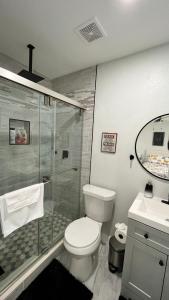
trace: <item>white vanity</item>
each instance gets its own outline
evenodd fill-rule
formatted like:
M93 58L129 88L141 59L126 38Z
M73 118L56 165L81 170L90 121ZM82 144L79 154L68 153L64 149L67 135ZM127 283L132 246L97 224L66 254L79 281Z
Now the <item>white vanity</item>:
M144 197L144 194L139 193L133 203L128 213L128 233L127 240L124 263L122 279L122 288L121 295L128 300L169 300L169 205L165 204L161 202L162 199L157 197L149 198Z

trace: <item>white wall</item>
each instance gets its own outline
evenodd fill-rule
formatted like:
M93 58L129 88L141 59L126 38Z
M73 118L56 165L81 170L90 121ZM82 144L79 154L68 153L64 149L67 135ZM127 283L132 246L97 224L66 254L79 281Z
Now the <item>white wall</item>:
M135 154L135 140L138 133L145 123L159 115L169 113L169 45L159 47L112 62L99 65L97 79L94 124L94 132L92 156L91 177L91 183L113 189L117 192L116 206L114 222L119 221L127 221L127 212L137 193L144 190L145 185L148 179L151 179L154 185L154 194L167 197L169 190L169 184L148 174L139 164L135 158L131 169L130 167L129 154ZM118 134L116 154L108 154L100 152L101 133L104 132L117 132Z

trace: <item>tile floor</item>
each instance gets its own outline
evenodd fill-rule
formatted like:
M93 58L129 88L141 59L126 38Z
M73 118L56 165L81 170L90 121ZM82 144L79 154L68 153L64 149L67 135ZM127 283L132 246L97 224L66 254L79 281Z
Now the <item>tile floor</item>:
M95 271L91 277L84 283L93 293L93 299L91 300L118 300L120 294L121 288L121 277L119 274L117 275L110 272L108 268L108 256L109 246L107 241L106 245L101 245L99 251L99 258L98 265ZM67 254L66 251L60 255L57 259L59 259L65 267L68 267L69 263L69 259Z
M85 284L93 293L93 300L118 300L119 298L120 293L121 289L121 277L122 276L111 273L108 268L108 250L109 252L108 241L106 245L101 245L100 249L99 250L99 259L98 266L95 272L94 273Z
M66 227L72 220L61 214L55 211L51 214L48 212L46 212L43 218L39 222L39 229L38 226L38 221L36 220L31 222L20 228L5 238L3 238L1 231L0 234L0 288L4 286L5 282L11 274L18 269L27 261L33 262L38 257L39 253L43 252L47 248L62 235ZM2 269L4 273L1 272Z

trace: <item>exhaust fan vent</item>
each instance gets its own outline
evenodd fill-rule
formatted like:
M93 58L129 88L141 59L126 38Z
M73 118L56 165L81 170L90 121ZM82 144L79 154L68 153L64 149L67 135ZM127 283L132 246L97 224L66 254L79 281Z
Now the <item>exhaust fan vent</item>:
M99 22L96 17L91 20L90 20L84 24L81 25L76 28L76 33L82 38L89 43L90 43L98 39L102 38L107 35L106 34L102 26Z

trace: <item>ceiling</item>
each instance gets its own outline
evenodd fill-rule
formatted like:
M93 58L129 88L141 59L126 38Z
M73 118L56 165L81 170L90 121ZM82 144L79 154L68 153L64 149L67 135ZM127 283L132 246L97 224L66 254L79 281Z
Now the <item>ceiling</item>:
M28 66L28 51L26 46L29 42L36 46L34 53L33 69L51 79L100 63L114 59L146 49L158 45L169 42L169 0L11 0L0 0L0 52L5 54L22 63ZM76 27L96 16L108 35L89 44L84 42L75 32Z

